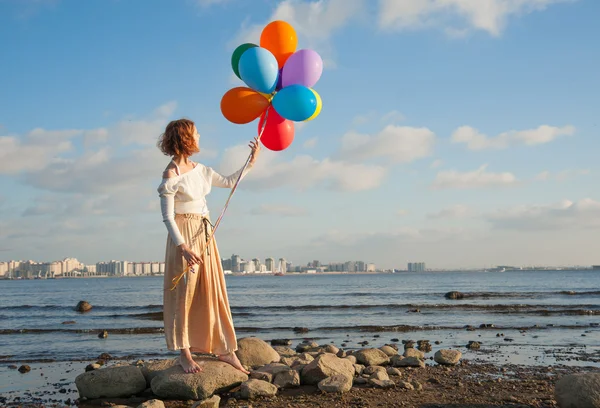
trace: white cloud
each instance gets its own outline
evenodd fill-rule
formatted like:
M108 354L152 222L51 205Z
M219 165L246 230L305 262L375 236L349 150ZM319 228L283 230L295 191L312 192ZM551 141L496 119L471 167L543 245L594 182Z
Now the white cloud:
M383 115L381 119L381 122L385 124L395 124L398 122L403 121L406 119L404 115L401 112L394 110L391 111Z
M109 131L110 136L116 138L122 143L127 144L155 145L160 135L164 130L169 119L174 112L177 106L177 102L171 101L155 109L152 115L141 119L124 119L115 124Z
M475 212L470 207L463 205L458 204L451 207L442 209L438 212L429 214L426 216L430 219L457 219L466 218L474 215Z
M317 144L318 139L315 137L309 139L304 142L303 147L307 149L311 149L315 147Z
M266 189L282 187L303 190L319 186L323 186L343 191L357 191L373 189L381 185L387 173L383 166L352 163L328 158L322 159L317 159L307 155L299 155L293 158L282 158L281 153L264 151L259 158L243 184L255 189ZM226 149L219 169L224 173L230 173L241 168L247 157L249 150L246 146L241 145Z
M407 163L431 155L435 143L436 137L432 131L426 128L419 128L400 126L388 125L380 133L373 135L361 134L353 132L349 132L342 137L342 144L340 156L349 160L360 160L376 158L387 158L394 162L403 163Z
M580 176L585 176L590 174L592 172L588 169L568 169L553 173L549 171L544 171L537 174L534 178L535 181L545 181L552 180L556 181L561 182L567 181Z
M486 215L485 218L496 228L518 230L564 230L575 229L600 228L600 202L587 198L576 202L565 200L558 203L547 205L533 205L519 206L494 212Z
M308 215L308 212L305 208L291 205L283 204L264 204L250 211L251 214L256 215L277 215L285 217L295 217L304 216Z
M493 36L499 36L505 27L509 18L543 10L552 4L575 1L573 0L400 0L380 0L379 17L379 26L384 29L395 30L433 28L441 28L451 36L464 36L468 30L482 30Z
M315 1L285 0L279 3L269 18L260 24L244 24L240 32L232 45L234 47L241 43L250 42L258 44L260 39L260 34L265 26L270 22L276 20L283 20L291 24L297 32L299 39L299 49L312 48L321 54L326 68L331 68L335 66L330 39L334 34L354 19L360 16L365 4L365 0L319 0Z
M516 177L511 172L496 173L486 172L487 165L484 165L476 170L468 172L461 172L454 170L439 171L431 187L435 189L443 189L447 188L456 189L473 189L495 187L503 187L515 185L519 182Z
M467 145L468 149L473 150L498 149L504 149L509 147L518 145L533 146L548 143L562 136L571 136L575 134L575 127L569 125L560 128L546 125L542 125L535 129L519 131L510 131L502 133L494 137L490 137L469 126L463 126L457 129L452 135L451 139L453 143L462 143Z

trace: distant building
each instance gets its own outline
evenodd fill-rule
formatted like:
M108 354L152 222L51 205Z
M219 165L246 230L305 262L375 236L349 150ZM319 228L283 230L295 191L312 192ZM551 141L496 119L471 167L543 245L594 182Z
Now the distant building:
M369 272L376 272L376 268L374 263L368 263L366 266L366 271Z
M239 255L237 255L233 254L231 257L231 268L234 273L236 272L240 272L241 270L240 266L241 262L241 259Z
M600 265L593 265L592 268L594 270L600 270Z
M270 257L265 259L265 263L266 271L269 272L274 272L275 262L274 258Z
M424 262L420 262L416 263L408 263L408 268L407 266L408 272L425 272L426 269L425 264Z

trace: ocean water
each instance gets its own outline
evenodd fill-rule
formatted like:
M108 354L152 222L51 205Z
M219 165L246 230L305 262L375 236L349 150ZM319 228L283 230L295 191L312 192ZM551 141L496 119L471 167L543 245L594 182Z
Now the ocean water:
M429 339L434 347L459 347L469 358L523 364L600 364L600 273L593 271L515 271L500 273L467 272L423 273L256 276L227 276L228 293L238 337L255 336L268 340L278 338L292 339L295 345L304 339L310 338L321 344L334 343L339 346L344 343L346 348L360 348L359 341L378 347L393 340ZM138 278L108 278L0 281L0 362L4 366L26 362L61 362L93 359L105 352L121 357L142 358L174 355L166 349L160 320L163 286L163 277L142 277ZM78 313L73 309L79 300L86 300L94 306L90 313ZM455 289L468 295L462 300L446 300L444 294ZM468 351L463 347L471 340L482 342L481 351ZM97 337L101 329L109 332L107 339ZM307 333L294 332L295 327L309 328Z

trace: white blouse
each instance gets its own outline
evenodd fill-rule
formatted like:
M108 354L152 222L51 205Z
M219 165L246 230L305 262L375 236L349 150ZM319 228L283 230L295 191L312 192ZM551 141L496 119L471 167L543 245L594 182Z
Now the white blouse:
M175 222L175 214L182 214L191 213L205 215L209 215L205 197L210 193L212 186L227 188L232 188L240 175L241 169L229 176L223 176L211 168L198 163L193 169L185 173L172 177L163 179L157 190L160 197L162 217L169 234L177 247L185 242ZM249 164L244 172L243 176L247 174L252 164Z

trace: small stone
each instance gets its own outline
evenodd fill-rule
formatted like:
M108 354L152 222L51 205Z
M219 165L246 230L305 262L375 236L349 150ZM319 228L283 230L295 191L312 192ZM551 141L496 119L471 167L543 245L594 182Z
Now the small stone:
M416 380L412 380L411 383L415 390L422 390L423 388L422 384Z
M103 330L98 334L98 338L104 339L108 337L108 332L107 330Z
M394 381L387 379L389 380L370 379L368 382L372 385L377 388L385 389L394 387L396 385Z
M350 391L352 387L352 379L344 375L333 375L333 376L326 378L322 380L318 383L318 387L321 391L325 392L334 393L342 393Z
M466 347L468 349L476 350L480 349L481 346L479 342L475 341L469 341L469 342Z
M27 373L31 371L31 369L29 365L23 365L18 368L18 370L19 372L25 374L23 373Z
M75 308L75 310L81 313L87 312L92 309L92 305L86 301L79 301Z
M459 361L462 356L462 354L460 351L456 350L443 349L436 352L434 356L434 361L442 365L456 365Z
M96 370L101 368L101 366L100 364L94 363L95 364L90 364L85 367L85 370L86 372Z
M416 349L412 348L407 348L404 353L403 356L406 357L415 357L420 359L424 359L424 353Z
M348 355L345 357L344 358L348 360L353 364L356 364L357 363L357 359L356 356L352 355Z
M273 378L273 374L268 372L252 371L249 376L250 378L265 381L271 383Z
M278 390L276 386L265 381L255 379L251 379L241 384L241 388L240 390L242 399L253 399L257 397L267 397L276 395Z
M338 355L337 354L340 350L336 346L329 344L331 345L326 345L324 348L324 352Z
M219 408L219 405L221 400L220 396L214 394L211 398L196 402L192 407L193 408Z
M409 390L414 390L414 386L409 382L404 381L400 381L398 384L398 388Z
M294 327L293 331L296 333L308 333L309 331L309 329L305 327Z
M369 379L372 380L376 379L377 380L383 380L381 381L389 380L389 377L387 373L385 370L377 371L371 375Z
M409 357L398 359L394 357L392 361L393 366L396 367L412 367L419 368L425 367L425 362L422 360L418 358L414 357ZM400 357L402 356L397 356Z
M76 324L76 321L65 321L61 323L64 325L69 325Z
M288 339L272 339L271 341L271 345L274 346L287 346L292 345L292 340Z
M397 338L393 338L389 341L394 342L398 342L401 340Z
M353 365L355 369L355 374L358 375L362 375L365 370L365 366L360 364L353 364Z
M300 375L298 371L292 369L285 371L281 371L276 374L275 375L273 382L274 385L281 389L288 388L294 388L300 386Z
M361 385L367 384L368 382L369 381L365 378L361 377L357 377L355 378L354 379L354 384Z
M446 299L457 300L464 299L464 297L465 297L463 293L456 291L453 291L446 293L445 296Z
M137 406L137 408L165 408L165 405L163 401L156 399L151 399Z
M390 376L401 376L402 374L402 373L398 368L392 367L388 367L386 371L389 377Z
M398 354L397 350L396 350L390 346L386 345L381 347L380 346L380 350L384 352L388 357L391 357Z
M345 358L347 356L347 352L343 350L339 350L336 354L337 357L341 358Z
M18 369L18 366L14 365L8 365L8 368L11 369Z

